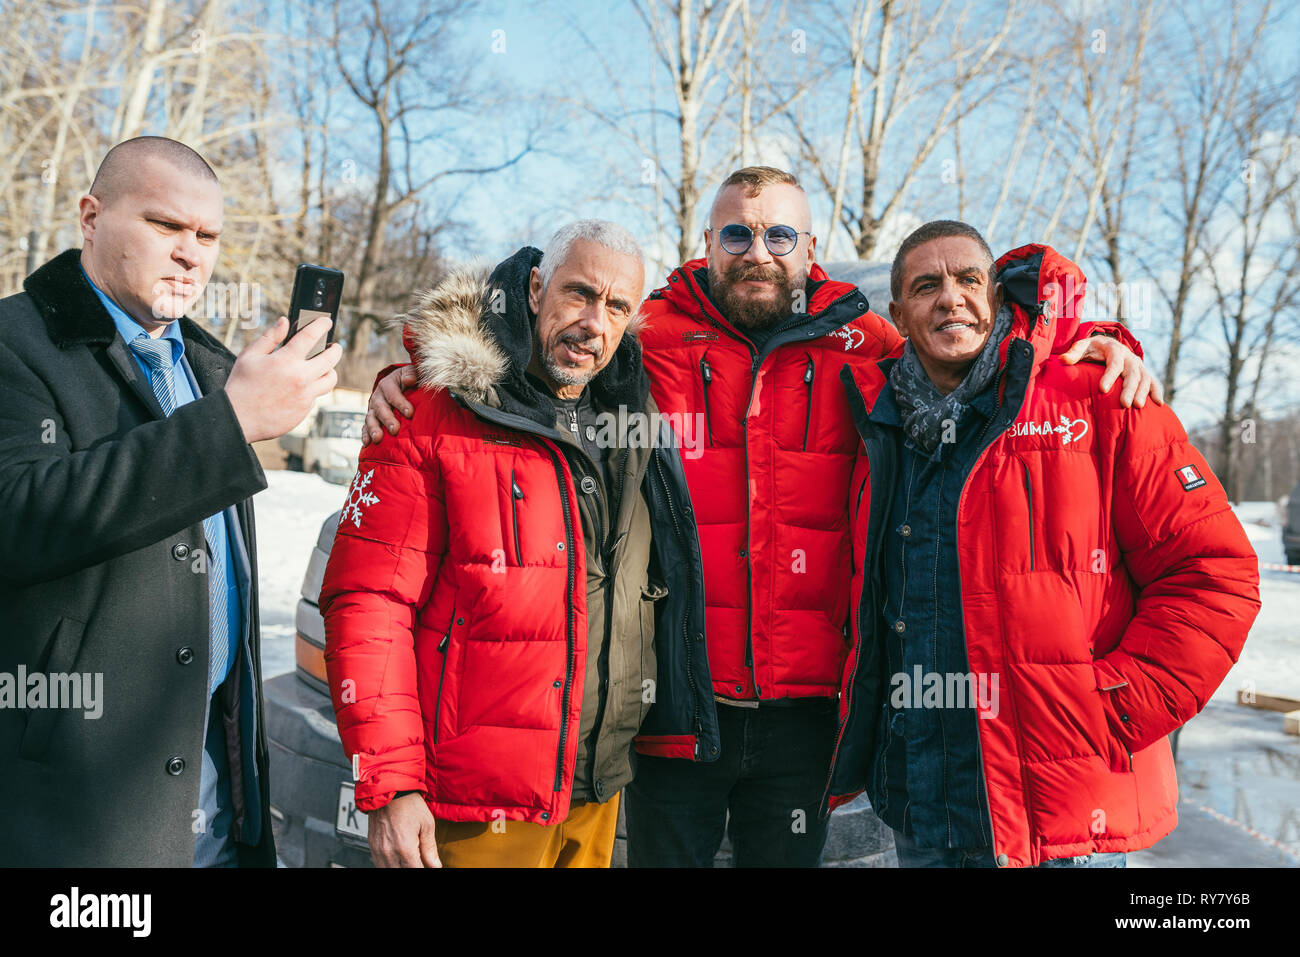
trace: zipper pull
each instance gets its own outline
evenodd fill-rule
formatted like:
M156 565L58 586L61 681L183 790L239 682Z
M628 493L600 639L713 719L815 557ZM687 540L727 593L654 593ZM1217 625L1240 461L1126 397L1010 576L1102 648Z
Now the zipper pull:
M704 382L711 385L712 379L711 369L706 359L701 359L701 366Z
M519 500L524 500L524 494L514 479L512 479L512 494L514 499Z
M805 384L809 385L812 383L814 375L814 366L813 361L809 358L804 377Z
M579 436L579 427L576 409L569 409L568 413L570 421L570 430L575 436Z
M450 633L450 629L444 636L437 646L437 651L444 654L449 643Z

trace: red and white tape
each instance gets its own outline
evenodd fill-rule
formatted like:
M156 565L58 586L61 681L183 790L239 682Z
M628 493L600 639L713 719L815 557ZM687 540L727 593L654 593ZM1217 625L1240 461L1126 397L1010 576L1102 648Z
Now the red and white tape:
M1193 808L1219 821L1243 831L1250 836L1271 846L1284 855L1300 863L1300 855L1277 840L1260 832L1256 829L1205 805L1184 798L1179 803Z
M1300 573L1300 565L1295 565L1266 562L1259 563L1261 569L1287 572Z

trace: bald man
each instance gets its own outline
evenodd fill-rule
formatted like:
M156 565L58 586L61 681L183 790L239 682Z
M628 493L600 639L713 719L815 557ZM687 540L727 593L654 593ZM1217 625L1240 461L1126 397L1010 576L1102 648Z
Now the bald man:
M140 137L110 149L79 209L84 248L61 253L24 280L24 291L0 302L0 562L0 866L274 866L261 690L252 496L267 485L250 443L283 434L305 417L313 400L335 386L338 345L309 360L305 354L329 327L323 318L277 352L289 325L283 317L236 358L186 315L200 298L216 264L222 229L222 191L204 158L182 144L162 137Z

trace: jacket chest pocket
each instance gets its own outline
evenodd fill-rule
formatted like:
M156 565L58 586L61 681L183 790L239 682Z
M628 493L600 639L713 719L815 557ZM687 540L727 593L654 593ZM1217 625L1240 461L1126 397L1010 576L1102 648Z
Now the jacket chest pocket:
M716 397L711 397L714 387L715 372L707 351L699 359L699 379L702 398L701 407L703 411L704 423L704 436L708 447L714 447L713 406L716 402Z
M441 728L444 716L444 703L449 691L447 683L449 661L452 655L452 643L454 635L463 635L464 617L458 615L457 609L453 608L452 615L446 630L436 647L440 660L438 666L438 677L433 720L433 743L436 745L441 737L452 736L443 734Z
M512 546L515 564L521 566L523 565L520 523L520 507L525 498L525 494L519 483L516 469L512 468L510 474L510 505L512 541L507 543L507 548Z

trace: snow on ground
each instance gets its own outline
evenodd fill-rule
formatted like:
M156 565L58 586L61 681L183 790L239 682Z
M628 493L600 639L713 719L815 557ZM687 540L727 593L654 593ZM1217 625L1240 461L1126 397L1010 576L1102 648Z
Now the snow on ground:
M328 483L316 475L287 471L268 470L268 488L254 497L258 552L263 671L264 680L294 669L295 613L307 564L323 521L343 505L347 487Z
M1260 569L1261 608L1239 659L1214 696L1215 700L1235 701L1238 688L1253 687L1256 692L1300 698L1300 573ZM1235 510L1262 563L1280 563L1285 561L1281 540L1280 522L1275 505L1269 502L1245 502Z

